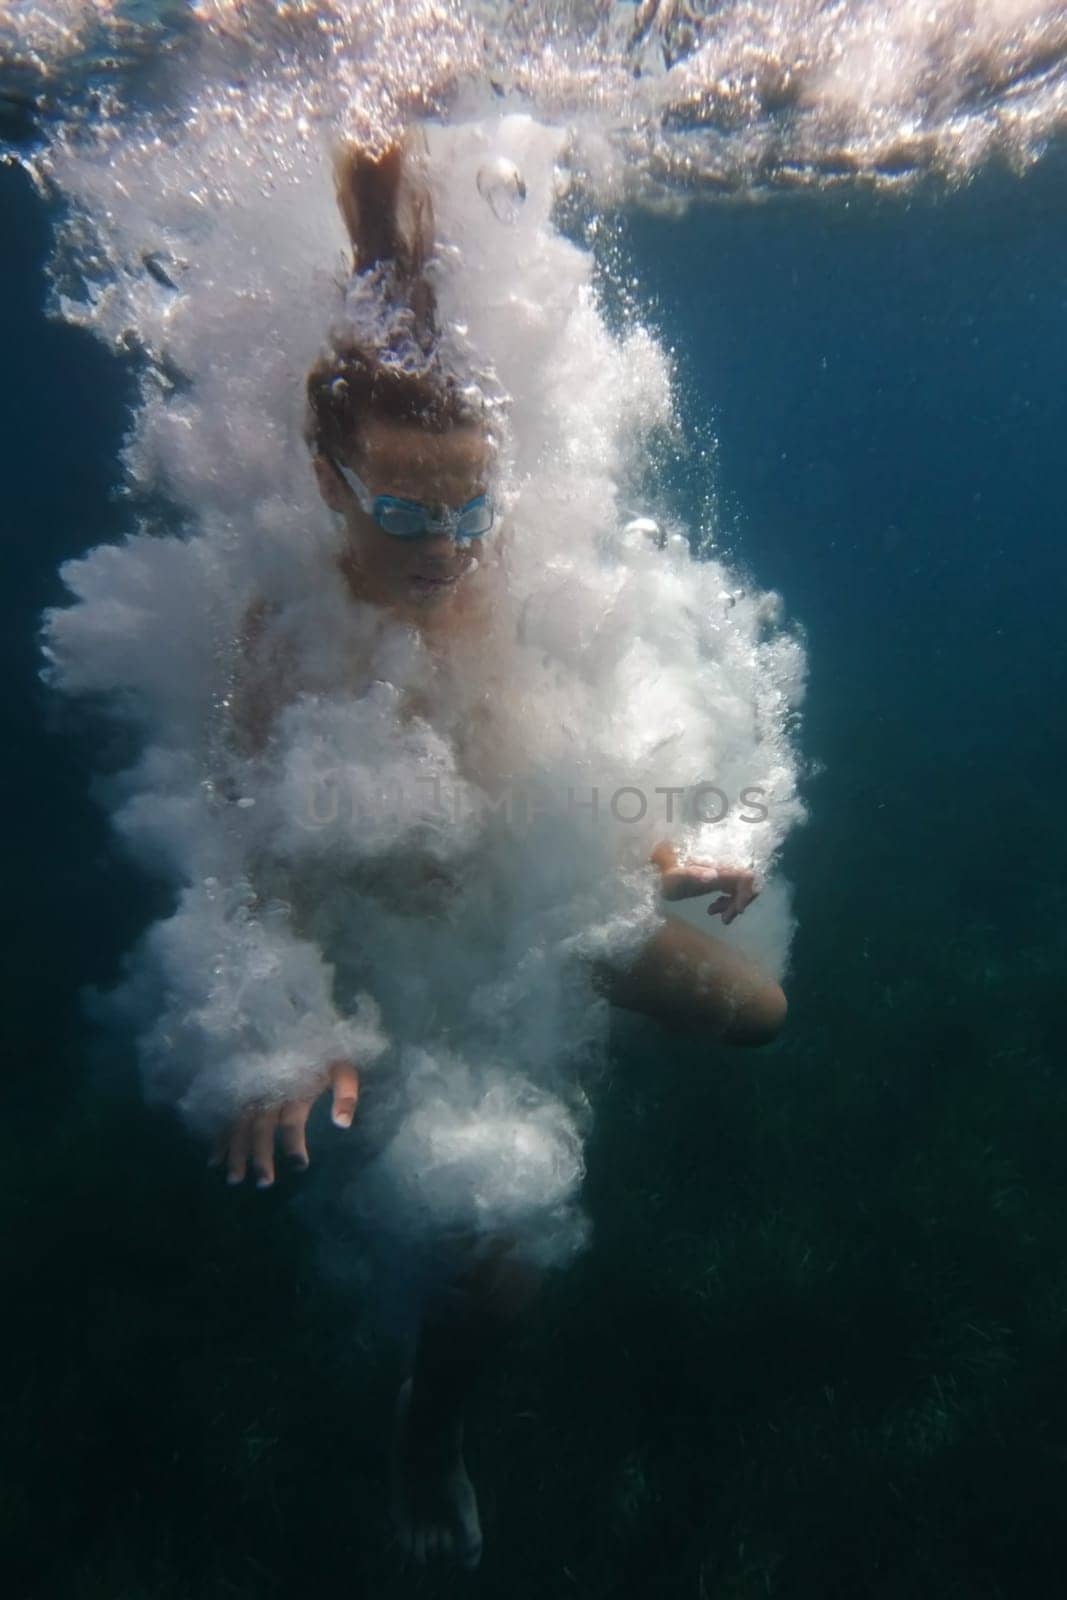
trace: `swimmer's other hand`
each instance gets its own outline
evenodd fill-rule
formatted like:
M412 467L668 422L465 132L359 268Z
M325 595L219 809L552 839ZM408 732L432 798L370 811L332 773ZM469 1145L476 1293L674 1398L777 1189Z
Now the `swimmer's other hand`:
M722 915L724 925L728 925L739 916L758 895L754 873L750 869L718 865L695 858L680 862L672 844L665 843L655 847L651 859L662 871L662 895L667 901L695 897L721 890L725 892L707 908L708 915Z
M343 1059L332 1061L324 1072L318 1092L309 1098L286 1102L275 1106L250 1108L218 1136L209 1159L209 1167L227 1166L227 1184L236 1185L244 1180L250 1162L257 1188L271 1187L275 1178L275 1143L278 1138L283 1153L294 1169L302 1170L309 1165L305 1126L318 1093L332 1091L331 1119L337 1127L346 1128L351 1126L359 1096L359 1077L354 1063Z

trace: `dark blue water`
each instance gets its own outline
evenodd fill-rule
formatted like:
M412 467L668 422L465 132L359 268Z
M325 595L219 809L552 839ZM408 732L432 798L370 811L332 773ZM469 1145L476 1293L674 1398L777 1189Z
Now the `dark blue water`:
M730 1057L644 1031L622 1038L590 1158L596 1251L557 1284L481 1404L476 1455L490 1549L477 1587L499 1595L994 1596L1060 1592L1067 1329L1067 1099L1059 1018L1065 953L1063 841L1067 250L1063 160L1056 154L1023 179L993 173L954 195L905 202L836 196L623 220L622 235L659 327L678 354L686 408L715 433L719 539L805 628L812 675L804 730L811 821L788 846L799 916L788 1034L768 1057ZM7 1516L19 1596L380 1596L409 1589L383 1553L382 1445L395 1375L389 1354L359 1342L363 1313L323 1287L284 1195L220 1195L177 1130L141 1112L122 1052L91 1047L78 989L112 978L155 893L115 856L89 794L91 771L119 758L114 731L51 705L37 683L36 617L61 596L57 563L122 527L122 508L110 499L131 374L88 338L43 320L46 214L19 173L0 170L6 578L2 637L9 855L5 912L9 1398Z
M1058 792L1064 765L1064 543L1067 304L1061 157L1023 179L995 174L939 201L801 200L761 208L718 210L675 226L644 217L631 224L638 274L661 308L664 327L677 347L693 406L710 418L718 439L724 536L764 583L779 588L806 631L813 672L805 746L827 769L810 791L813 828L795 843L802 923L812 932L829 915L841 936L868 939L875 975L884 962L916 965L921 948L979 925L991 948L1014 960L1056 938L1061 921L1064 858Z
M0 397L5 516L4 625L0 642L5 683L3 796L12 838L5 901L5 970L10 981L2 1020L12 1088L36 1107L53 1100L57 1077L66 1095L79 1033L77 985L104 976L138 919L125 911L126 898L137 893L135 879L121 872L108 850L106 829L87 795L90 774L115 737L100 726L90 731L46 696L39 683L36 635L41 609L64 598L58 565L121 528L121 514L109 498L116 481L115 457L131 395L127 372L89 336L45 320L43 266L49 242L48 217L21 173L0 168L0 198L5 240L0 318L5 380Z

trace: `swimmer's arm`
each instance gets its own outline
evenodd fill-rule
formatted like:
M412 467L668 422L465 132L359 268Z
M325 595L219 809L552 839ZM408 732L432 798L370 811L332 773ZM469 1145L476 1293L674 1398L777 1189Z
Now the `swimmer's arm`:
M252 758L261 754L267 746L274 723L285 699L283 678L266 660L265 631L274 607L264 598L254 598L247 606L237 630L235 663L224 737L234 754L241 758ZM255 888L254 863L249 863L249 875ZM258 909L260 897L257 891L255 903Z
M341 1058L328 1063L312 1095L268 1106L249 1106L216 1137L209 1161L211 1167L225 1166L229 1185L242 1184L250 1168L258 1189L272 1186L276 1176L276 1147L294 1171L309 1166L306 1127L314 1101L327 1090L332 1093L331 1118L335 1126L346 1129L352 1125L361 1087L356 1063ZM275 719L287 698L286 660L265 661L265 633L272 609L269 602L256 598L247 607L238 632L238 657L231 709L230 736L238 753L245 756L259 755L267 745Z
M661 840L652 850L650 860L661 872L661 891L666 901L700 896L719 890L724 891L707 909L709 916L721 914L724 925L728 925L740 915L759 893L752 869L724 866L692 858L681 860L673 843Z
M255 598L247 606L238 630L237 643L237 659L232 696L230 734L237 752L248 757L260 754L267 745L276 717L289 697L290 659L283 651L267 658L266 631L274 606L264 598Z

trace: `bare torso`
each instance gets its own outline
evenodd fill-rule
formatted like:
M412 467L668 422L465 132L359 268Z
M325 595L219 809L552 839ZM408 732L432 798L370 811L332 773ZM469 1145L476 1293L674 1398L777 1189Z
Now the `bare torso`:
M511 778L519 733L507 715L507 680L514 657L517 621L496 561L480 566L444 604L400 615L372 606L373 627L353 632L351 648L344 650L343 683L357 701L380 679L382 646L389 629L415 629L422 646L420 671L402 687L397 710L402 727L422 719L450 744L458 778L481 788L493 790ZM240 659L233 699L233 727L236 746L246 755L258 755L267 749L280 711L309 687L296 644L268 626L278 611L260 600L247 608L240 636ZM394 910L423 915L445 907L459 885L462 870L413 845L351 864L351 887L387 902ZM337 563L343 597L354 607L367 607L356 573L341 560Z

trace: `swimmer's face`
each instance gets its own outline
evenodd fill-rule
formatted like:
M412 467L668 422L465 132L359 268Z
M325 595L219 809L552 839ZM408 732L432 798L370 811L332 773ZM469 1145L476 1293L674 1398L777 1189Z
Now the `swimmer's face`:
M483 557L483 541L455 542L448 533L431 533L416 539L402 539L386 533L360 505L355 495L328 460L320 456L314 463L320 488L327 503L345 517L347 565L355 571L361 592L371 601L405 613L447 607ZM456 509L486 491L490 462L490 444L484 432L476 426L454 428L442 433L431 433L414 424L373 420L362 427L358 445L343 464L354 469L372 495L388 495Z

